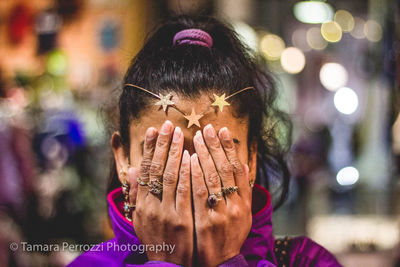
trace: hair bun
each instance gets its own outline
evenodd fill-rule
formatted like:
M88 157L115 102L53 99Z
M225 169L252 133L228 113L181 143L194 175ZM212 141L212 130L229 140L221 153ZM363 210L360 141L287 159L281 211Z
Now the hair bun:
M206 32L200 29L186 29L176 33L173 39L173 45L179 45L183 44L198 45L206 47L211 48L213 44L213 40L211 36Z

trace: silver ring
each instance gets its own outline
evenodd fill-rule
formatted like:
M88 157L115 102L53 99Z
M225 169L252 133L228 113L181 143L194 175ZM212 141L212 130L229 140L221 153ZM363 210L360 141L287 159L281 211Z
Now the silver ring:
M148 183L144 182L140 177L137 177L137 179L138 185L143 186L148 186Z

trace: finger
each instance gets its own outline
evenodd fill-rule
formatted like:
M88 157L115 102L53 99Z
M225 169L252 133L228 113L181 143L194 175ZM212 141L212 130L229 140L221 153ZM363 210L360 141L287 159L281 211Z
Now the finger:
M249 181L250 182L249 172L249 169L248 164L244 164L245 174L245 176L247 177L248 183ZM252 203L252 194L250 193L248 195L249 203ZM252 188L250 187L250 192L252 191ZM250 183L249 184L249 187L250 185Z
M228 160L233 168L233 171L235 180L235 184L239 187L238 194L242 196L246 196L247 197L250 192L250 188L248 178L246 175L243 164L239 160L235 146L230 134L229 130L224 126L219 132L219 136Z
M182 130L178 127L176 127L173 136L171 144L169 150L168 157L165 169L163 175L163 187L162 202L169 207L174 206L175 208L176 185L177 185L179 169L182 155L183 144L184 140Z
M149 182L155 181L162 182L162 177L164 170L169 149L172 135L173 131L173 124L167 120L162 126L159 134L157 140L150 168L149 178L150 178ZM153 195L152 193L147 195Z
M139 172L139 170L138 169L134 167L130 167L128 170L128 177L130 186L129 195L130 204L132 205L136 205L137 201L136 200L138 188L138 184L137 179Z
M143 147L143 156L139 172L139 176L142 181L142 182L147 183L149 182L149 172L154 152L155 149L158 132L154 127L149 127L146 132L145 139ZM138 187L137 198L139 199L143 199L147 194L148 190L147 186L139 185Z
M222 186L226 188L235 186L235 182L233 174L233 168L228 160L222 147L219 138L218 138L215 130L211 124L208 124L204 129L204 138L209 151L211 155L213 160L222 182Z
M187 150L185 150L183 154L179 173L179 179L178 184L176 190L176 210L177 210L179 214L185 214L186 211L190 211L191 209L191 192L190 175L190 171L191 159L189 154Z
M205 212L207 212L208 208L207 200L208 196L208 191L204 179L203 173L196 153L193 153L190 159L191 161L191 180L193 196L193 201L195 217L195 220L201 218L201 215L204 215Z
M221 183L219 175L217 171L213 160L205 144L202 136L201 131L197 131L197 132L194 138L194 145L200 164L202 171L204 174L206 185L210 194L217 193L221 191Z

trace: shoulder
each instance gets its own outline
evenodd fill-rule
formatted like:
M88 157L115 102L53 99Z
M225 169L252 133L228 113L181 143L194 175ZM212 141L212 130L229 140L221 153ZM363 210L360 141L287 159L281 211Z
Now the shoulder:
M280 242L287 242L287 251L283 253L285 254L287 253L289 264L291 266L313 266L336 267L340 267L341 265L333 255L326 249L309 238L307 237L301 236L299 237L286 238Z
M108 266L112 267L121 265L119 261L120 257L117 256L118 252L114 250L109 249L116 240L112 239L111 240L98 244L91 246L90 250L87 251L78 256L75 260L70 263L67 267L90 266L100 267L104 266Z

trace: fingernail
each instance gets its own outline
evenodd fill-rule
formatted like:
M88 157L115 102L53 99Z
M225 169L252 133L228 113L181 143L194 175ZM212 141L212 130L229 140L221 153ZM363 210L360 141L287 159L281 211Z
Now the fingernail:
M167 122L166 120L162 126L161 131L162 134L169 134L171 132L172 128L172 124L168 119Z
M180 127L176 127L174 133L173 138L173 142L178 142L180 139L182 131L181 131Z
M233 144L229 130L225 127L223 127L220 131L222 140L224 141L223 144L225 148L232 148L233 146Z
M205 127L205 131L208 137L213 138L217 137L216 136L216 133L212 125L210 124L209 124Z
M156 135L156 132L154 128L149 128L147 131L146 137L146 141L150 141L154 139Z
M203 138L201 134L201 131L197 131L195 135L194 139L198 144L202 144L204 143Z
M186 163L186 162L190 161L187 159L190 159L189 152L186 150L184 150L183 154L182 161Z
M221 132L221 136L224 141L229 141L231 138L229 131L226 127L224 127L220 130Z

